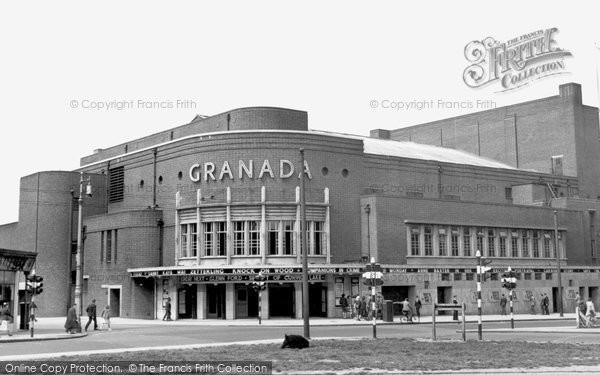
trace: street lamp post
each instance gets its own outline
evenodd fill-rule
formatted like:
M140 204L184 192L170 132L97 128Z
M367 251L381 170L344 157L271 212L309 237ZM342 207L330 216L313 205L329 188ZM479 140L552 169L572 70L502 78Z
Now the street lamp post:
M300 204L301 224L300 222L301 238L300 249L302 257L302 302L303 308L302 308L304 331L304 337L308 339L310 338L309 318L309 298L308 275L308 246L306 226L306 213L305 190L305 166L304 150L302 147L300 150L301 173L300 186Z
M368 255L368 259L371 260L370 239L370 215L371 209L369 204L367 204L364 208L365 212L367 215L367 243Z
M554 228L555 246L555 250L557 266L558 278L557 276L558 282L558 308L560 317L563 317L563 302L562 285L562 281L560 257L560 250L558 234L558 229L557 212L558 211L554 210Z
M82 310L81 292L82 286L82 224L83 216L82 218L83 198L83 186L86 185L86 194L91 196L91 190L90 177L84 180L83 172L80 172L79 195L77 199L78 201L78 220L77 239L76 262L76 275L74 297L78 315L81 316Z

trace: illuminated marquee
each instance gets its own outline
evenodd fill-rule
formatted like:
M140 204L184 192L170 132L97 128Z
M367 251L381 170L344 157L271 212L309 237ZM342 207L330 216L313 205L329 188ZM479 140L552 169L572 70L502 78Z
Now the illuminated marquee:
M285 179L293 176L295 172L295 166L291 161L283 159L279 160L278 168L273 168L269 160L265 159L262 163L257 175L255 172L255 165L254 160L239 160L237 164L233 163L233 168L227 159L219 166L212 162L196 163L191 166L189 172L189 176L192 182L200 182L202 179L204 182L222 180L226 178L233 180L236 178L241 179L247 178L251 179L255 178L260 179L267 177L274 179L276 175L281 179ZM304 161L304 172L310 180L312 177L307 161ZM298 172L298 178L300 178L302 172Z

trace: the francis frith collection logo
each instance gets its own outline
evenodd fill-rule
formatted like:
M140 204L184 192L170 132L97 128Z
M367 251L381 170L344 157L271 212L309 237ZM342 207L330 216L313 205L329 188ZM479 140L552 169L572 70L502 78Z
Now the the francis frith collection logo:
M553 27L545 30L539 30L514 38L502 43L490 36L480 41L473 41L466 45L464 52L465 57L471 64L464 70L463 79L466 85L473 88L477 88L494 83L499 83L502 91L506 91L518 88L528 84L535 80L553 75L566 73L564 58L572 55L569 51L559 47L555 39L558 29Z

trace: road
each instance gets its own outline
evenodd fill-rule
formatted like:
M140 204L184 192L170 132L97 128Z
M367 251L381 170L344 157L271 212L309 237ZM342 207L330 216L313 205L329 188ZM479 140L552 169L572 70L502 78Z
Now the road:
M5 343L1 344L2 356L38 353L50 353L108 349L203 344L273 339L282 339L285 333L303 334L302 326L291 327L281 326L226 326L170 325L166 323L159 325L137 325L133 324L117 327L111 332L102 331L98 332L91 331L87 337L61 340ZM583 333L537 332L496 332L492 330L509 328L508 323L485 322L483 336L484 340L513 341L517 340L562 343L575 343L596 344L600 343L600 335ZM398 337L431 339L431 324L396 324L377 326L377 338ZM368 325L361 326L353 325L347 326L311 326L311 338L336 337L372 337L372 327ZM437 326L437 338L441 340L448 339L461 340L458 323L444 323ZM516 328L533 327L573 327L572 322L560 321L520 321L515 323ZM467 340L477 340L477 324L467 324Z

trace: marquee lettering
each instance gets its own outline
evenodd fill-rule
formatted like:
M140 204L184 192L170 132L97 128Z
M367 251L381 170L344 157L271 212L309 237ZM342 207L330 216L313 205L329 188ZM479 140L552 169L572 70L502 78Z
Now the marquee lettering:
M226 178L234 180L236 177L241 180L245 178L251 179L255 178L254 160L239 160L237 164L237 171L234 170L236 163L231 163L226 160L220 166L212 162L196 163L192 164L189 170L189 177L192 182L209 181L221 181ZM266 158L261 164L257 179L269 178L273 179L277 176L282 179L286 179L294 176L296 169L294 165L290 160L284 159L280 159L278 164L274 164L275 167L280 167L278 171L274 170L270 161ZM303 171L309 179L313 178L307 161L304 161L304 166ZM302 177L302 170L297 175L298 179Z

